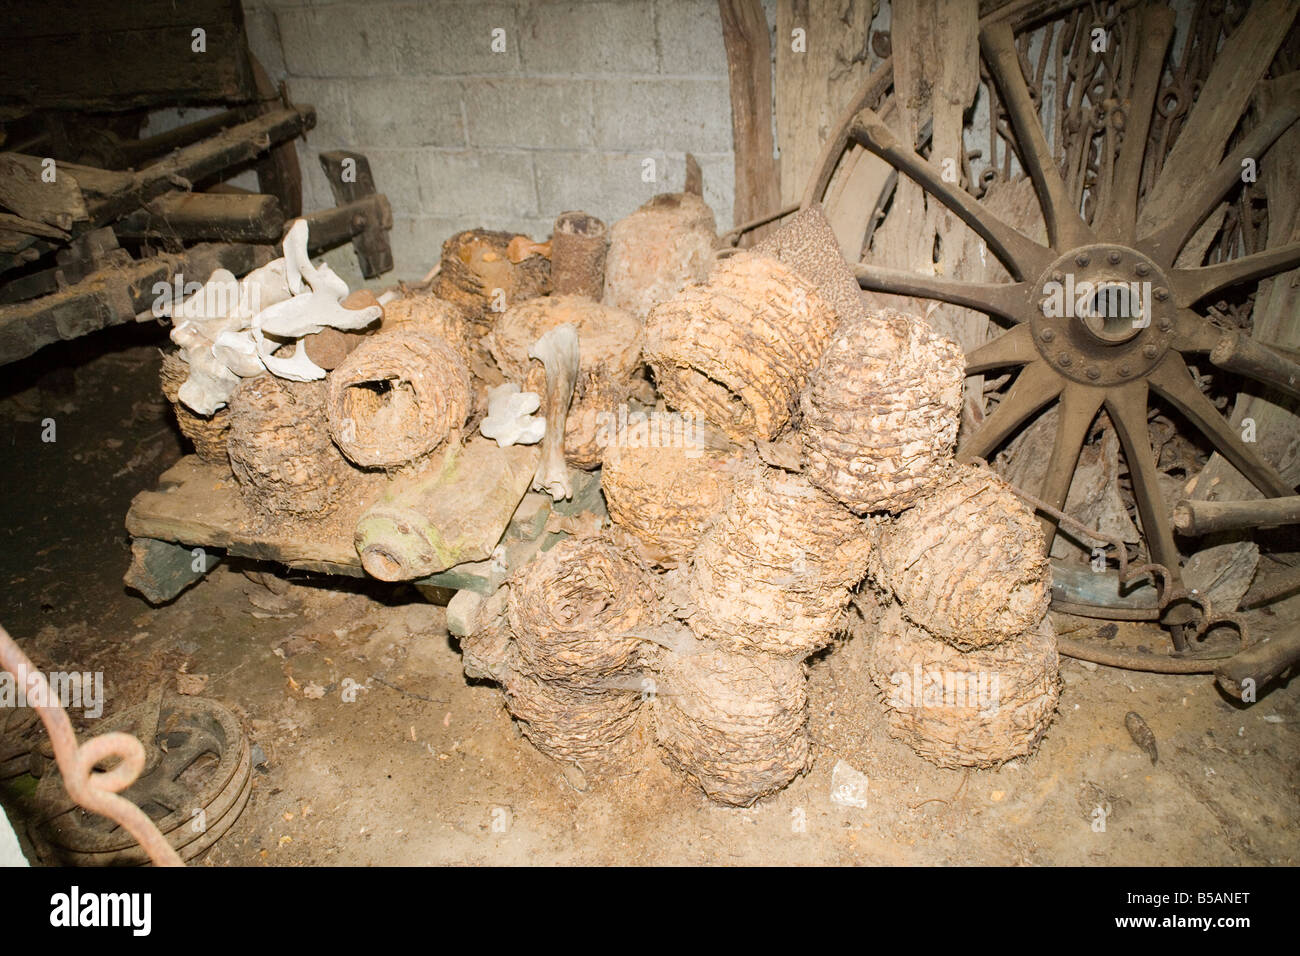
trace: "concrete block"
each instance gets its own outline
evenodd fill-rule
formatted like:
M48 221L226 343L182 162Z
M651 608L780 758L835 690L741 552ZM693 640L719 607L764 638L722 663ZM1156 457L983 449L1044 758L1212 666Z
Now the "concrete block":
M320 79L305 77L290 77L286 84L291 100L296 103L307 104L315 107L317 118L315 127L306 134L307 139L316 150L342 148L353 142L348 95L349 81L336 79Z
M461 88L457 81L431 77L403 78L357 79L349 87L349 101L356 148L363 151L370 146L392 147L411 146L460 147L466 144L461 112Z
M466 151L423 151L419 163L420 195L424 212L437 216L479 215L530 218L539 214L534 176L533 152L476 150Z
M267 9L245 9L245 28L251 53L261 63L272 83L278 84L285 77L286 69L282 47L273 10Z
M522 13L521 58L524 71L533 74L571 74L652 73L657 70L653 5L649 3L607 2L593 3L563 2L559 3L534 3Z
M534 158L537 174L539 207L553 218L562 211L581 209L610 223L626 215L657 193L671 191L665 184L664 175L669 163L664 153L628 153L560 151L538 152ZM655 180L649 183L643 180L646 160L653 160Z
M595 82L593 94L596 143L607 149L724 152L732 149L729 86L724 79L661 79L641 80L609 79Z
M356 77L391 75L395 70L388 16L382 15L383 7L338 5L322 8L295 8L278 10L275 15L288 74L300 76L335 77L345 76Z
M592 89L590 81L517 78L464 80L464 100L469 144L473 147L578 148L592 145Z
M421 199L420 169L426 151L418 148L392 148L372 147L361 150L369 158L377 189L386 195L395 214L415 215L424 211Z
M716 0L656 0L656 27L658 42L660 72L666 74L678 74L727 78L728 70L720 16Z
M395 6L388 9L390 35L396 69L401 75L424 74L479 74L514 73L519 67L520 30L514 5L503 3L462 4L442 2ZM504 31L502 52L493 49L496 29Z

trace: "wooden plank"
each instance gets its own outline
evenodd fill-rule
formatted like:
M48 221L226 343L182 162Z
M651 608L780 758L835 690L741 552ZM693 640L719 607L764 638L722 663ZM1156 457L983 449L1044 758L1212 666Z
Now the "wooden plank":
M210 138L181 149L129 176L129 182L120 183L101 198L88 204L91 220L96 225L107 224L136 209L170 190L190 184L198 184L238 164L252 160L266 152L272 145L297 136L314 127L316 116L313 107L301 106L291 109L276 110L225 130Z
M100 0L64 0L58 3L31 3L26 0L0 0L0 21L6 23L0 46L0 103L42 108L117 111L150 106L167 106L219 102L246 102L252 98L254 86L243 25L242 7L238 0L134 0L129 4L104 3ZM195 50L194 29L204 30L204 49Z
M337 150L321 152L319 158L336 201L340 206L378 194L368 159L362 154L349 151ZM391 228L391 219L386 227L381 223L370 223L364 230L353 233L353 243L363 277L374 278L393 269L393 258L386 231Z
M40 158L5 152L0 154L0 205L23 218L52 226L66 234L75 222L87 220L89 216L77 179L56 166L50 174Z
M383 230L392 229L392 211L386 196L378 193L331 209L322 210L303 216L309 226L309 252L314 255L324 250L334 248L350 240L355 236L377 227Z
M780 172L775 157L771 125L772 109L771 47L766 19L759 0L719 0L724 40L727 52L735 162L733 221L736 225L776 212L781 202ZM747 243L756 242L775 229L775 223L748 233Z
M226 268L240 276L276 257L276 249L271 246L236 244L223 245L201 244L180 255L163 254L122 266L109 266L66 288L42 298L0 307L0 365L23 358L47 344L62 339L72 339L107 326L134 321L140 313L151 315L155 283L170 282L177 271L184 275L186 282L203 282L218 268Z
M113 230L119 237L136 239L155 238L169 238L187 241L208 240L230 242L276 243L284 236L285 216L275 196L254 193L230 194L168 192L115 224Z
M841 0L834 2L807 0L778 0L776 5L775 76L775 117L779 162L780 198L782 206L798 202L810 177L814 174L821 148L835 128L835 123L869 74L869 26L878 6L873 0ZM796 44L795 30L804 31ZM857 261L857 248L849 261Z
M350 536L357 514L344 511L304 526L287 522L273 528L245 502L229 467L206 463L192 455L184 457L160 477L158 490L140 492L134 499L126 517L126 530L134 537L143 537L224 551L228 555L272 561L297 569L361 577L363 572Z
M286 141L272 148L266 157L257 163L256 172L260 192L274 195L279 201L287 219L298 218L302 212L302 176L297 150L293 143ZM283 84L278 91L255 56L250 57L255 89L263 113L271 109L279 99L288 107L289 103Z

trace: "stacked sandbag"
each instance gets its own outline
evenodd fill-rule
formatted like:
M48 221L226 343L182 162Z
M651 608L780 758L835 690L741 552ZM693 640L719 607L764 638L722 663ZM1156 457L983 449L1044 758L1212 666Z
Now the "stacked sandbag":
M706 443L691 419L667 413L654 412L627 423L617 419L605 445L600 483L611 521L634 537L648 560L667 569L686 562L694 550L706 525L715 518L744 462L736 447L713 447Z
M475 228L453 235L443 243L439 272L432 287L433 294L439 298L463 307L477 336L490 331L496 317L510 307L550 291L550 262L537 245L516 234Z
M667 404L677 410L698 414L739 442L772 439L787 427L807 378L819 360L837 324L836 314L810 281L774 258L745 250L720 262L705 285L694 285L652 310L647 321L645 355Z
M463 356L442 338L422 329L400 325L367 338L329 375L327 408L329 435L347 458L361 468L392 469L416 460L457 436L465 425L472 403L470 378Z
M909 621L897 604L887 609L869 646L868 669L882 697L891 735L910 745L919 755L943 767L992 767L1034 752L1054 715L1059 696L1058 659L1054 628L1046 615L1024 634L989 647L963 652Z
M815 203L786 220L780 228L754 247L754 251L782 262L811 281L843 322L859 318L866 314L860 287L853 269L843 257L834 233L819 204Z
M906 616L937 637L962 650L991 646L1035 627L1046 613L1050 597L1050 568L1040 524L1028 506L1012 492L1007 483L987 469L967 464L953 465L940 487L886 527L870 557L870 572L875 583L896 598Z
M231 396L227 447L230 465L245 497L256 510L265 515L302 518L319 517L334 510L352 472L331 441L325 414L326 382L294 382L267 374L244 379Z
M641 360L642 329L640 321L632 313L577 295L538 297L504 312L487 340L492 355L505 379L521 385L524 390L545 394L544 366L529 357L529 350L544 333L562 324L573 324L578 332L580 366L565 430L565 457L572 466L588 469L598 466L602 458L601 428L627 399Z
M644 320L654 306L673 297L688 284L705 280L713 261L713 251L717 238L713 213L700 197L692 193L658 195L630 215L615 223L610 230L606 259L603 302L630 312Z
M179 428L183 435L191 441L199 458L206 462L224 465L228 463L227 442L230 423L230 407L222 407L209 417L198 415L179 401L179 390L190 374L190 367L177 350L163 352L160 373L160 383L164 396L171 405Z
M519 572L481 607L472 633L462 641L466 673L472 677L488 677L502 684L507 708L525 735L543 754L601 773L625 768L642 744L635 727L644 696L641 685L643 669L655 658L654 646L641 635L655 625L659 600L654 577L633 552L599 536L565 539Z
M718 518L701 536L692 560L687 584L693 608L689 623L695 634L730 648L801 659L830 644L843 624L851 590L865 575L870 549L868 526L801 476L755 464L737 480Z
M959 346L934 332L920 317L891 311L864 314L841 324L801 396L800 437L808 479L858 514L880 511L899 512L925 496L945 474L951 461L959 422L964 378L964 359Z
M745 807L765 795L778 791L810 766L805 667L801 660L708 647L689 653L665 657L654 703L656 737L669 763L716 802Z
M552 290L554 295L581 295L599 301L603 294L609 229L603 221L582 211L567 211L558 216L553 226L551 264Z
M474 351L480 347L476 334L477 329L471 321L469 310L463 306L423 291L391 300L383 306L382 329L386 331L399 328L419 330L443 340L462 356L468 366Z
M937 488L899 517L881 525L869 559L871 577L889 603L870 646L873 679L885 700L891 733L940 766L994 766L1033 751L1053 717L1059 693L1056 639L1046 612L1050 598L1050 567L1039 522L1005 482L986 469L963 464L954 466Z

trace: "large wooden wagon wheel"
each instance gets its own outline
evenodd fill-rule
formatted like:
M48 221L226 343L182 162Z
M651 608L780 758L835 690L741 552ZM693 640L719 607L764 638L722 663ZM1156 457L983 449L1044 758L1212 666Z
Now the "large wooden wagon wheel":
M1090 222L1070 197L1040 122L1009 21L987 18L981 23L980 52L1009 118L1020 162L1031 178L1046 224L1047 244L1041 244L994 215L961 186L944 180L939 167L897 138L874 109L889 89L892 71L888 62L874 73L846 115L839 135L827 143L803 204L823 200L844 147L855 141L914 181L976 232L1014 278L1010 283L975 283L865 265L857 267L860 284L869 290L934 299L986 312L1006 328L1001 334L967 354L967 374L1012 369L1016 376L997 407L958 447L961 458L988 458L1044 409L1059 405L1058 426L1043 486L1029 491L1056 510L1062 508L1091 424L1104 407L1116 429L1129 470L1148 560L1169 569L1168 588L1181 589L1180 556L1157 480L1157 463L1148 429L1148 406L1154 395L1170 403L1266 497L1296 493L1279 471L1246 444L1199 388L1187 364L1191 355L1211 353L1211 361L1293 396L1299 394L1300 365L1244 336L1229 337L1198 310L1210 296L1237 284L1260 280L1300 265L1300 242L1198 268L1176 268L1175 259L1194 232L1241 181L1243 159L1258 161L1300 114L1295 96L1266 114L1219 163L1207 156L1203 175L1188 189L1140 189L1150 126L1175 20L1168 7L1151 5L1132 14L1140 45L1122 139L1107 178L1092 197ZM1201 89L1193 110L1228 137L1242 117L1221 89ZM1086 280L1102 293L1077 315L1060 315L1048 295L1071 278L1076 287ZM1178 653L1185 650L1196 608L1186 600L1170 602L1161 615ZM1151 290L1145 304L1106 292L1133 287ZM1042 513L1049 546L1057 531L1057 519ZM1084 610L1101 617L1122 616L1103 606Z

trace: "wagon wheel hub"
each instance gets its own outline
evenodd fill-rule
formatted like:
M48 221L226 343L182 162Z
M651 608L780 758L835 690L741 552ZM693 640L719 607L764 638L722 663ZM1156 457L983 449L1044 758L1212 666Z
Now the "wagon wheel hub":
M1081 246L1059 258L1041 276L1036 285L1037 299L1026 304L1025 315L1037 353L1062 377L1082 385L1102 388L1120 385L1147 377L1161 362L1173 344L1178 325L1177 309L1170 295L1168 279L1157 263L1137 250L1121 244L1098 243Z

